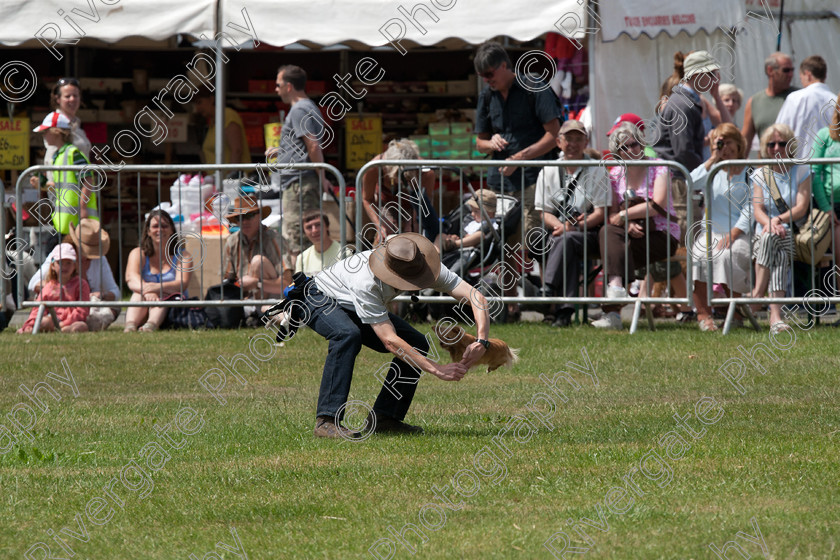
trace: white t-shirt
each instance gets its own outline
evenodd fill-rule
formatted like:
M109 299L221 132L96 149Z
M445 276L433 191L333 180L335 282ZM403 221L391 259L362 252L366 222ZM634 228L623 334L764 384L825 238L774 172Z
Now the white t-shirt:
M337 261L340 251L340 244L332 240L332 244L322 253L318 252L318 247L313 245L298 255L296 259L295 272L304 272L306 275L311 276L321 271L327 266L331 265Z
M351 256L336 263L318 274L314 278L317 288L324 294L336 300L341 307L354 312L364 324L376 324L388 320L387 304L402 292L376 278L368 265L373 250L368 250ZM438 292L449 293L455 289L462 279L442 264L437 282L431 288Z

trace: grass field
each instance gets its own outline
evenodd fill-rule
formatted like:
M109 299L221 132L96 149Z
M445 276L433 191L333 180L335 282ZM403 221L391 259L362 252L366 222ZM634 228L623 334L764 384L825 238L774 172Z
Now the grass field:
M737 349L768 342L768 336L741 329L726 337L672 325L632 335L577 328L560 331L539 323L493 327L492 334L523 350L517 367L488 374L476 368L461 383L446 383L424 374L407 420L426 428L422 437L376 435L357 443L313 438L314 411L326 343L312 332L303 332L254 371L242 370L248 385L242 386L229 373L219 401L198 383L204 373L247 348L254 331L20 336L5 331L0 376L0 422L21 440L1 455L0 558L72 557L56 539L60 532L74 559L307 558L553 558L543 543L551 537L558 559L565 540L584 553L565 557L602 559L717 558L710 548L754 534L753 518L762 536L736 540L747 554L760 559L762 538L767 558L840 558L840 411L838 331L829 327L800 331L788 351L775 350L778 361L757 355L767 374L761 375ZM372 404L379 389L374 373L386 357L364 349L357 362L352 398ZM717 372L727 360L740 357L745 367L742 395ZM37 394L50 410L44 413L18 389L47 380L62 399L58 403L43 389ZM25 427L28 413L15 403L28 403L37 416L30 441L14 429L10 413ZM543 382L564 369L580 388L558 381L567 403ZM428 540L407 529L405 545L388 528L399 531L412 522ZM62 357L66 359L79 396L65 383ZM593 364L588 370L582 348Z

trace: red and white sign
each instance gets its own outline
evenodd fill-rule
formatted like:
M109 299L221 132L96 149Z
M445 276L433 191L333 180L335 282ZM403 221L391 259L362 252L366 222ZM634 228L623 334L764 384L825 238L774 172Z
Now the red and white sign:
M684 31L693 34L702 29L710 32L721 26L727 28L744 18L744 0L716 0L714 11L699 5L696 0L673 0L666 2L659 0L613 0L601 9L602 33L604 41L613 41L624 32L634 39L643 33L652 38L664 31L672 36Z

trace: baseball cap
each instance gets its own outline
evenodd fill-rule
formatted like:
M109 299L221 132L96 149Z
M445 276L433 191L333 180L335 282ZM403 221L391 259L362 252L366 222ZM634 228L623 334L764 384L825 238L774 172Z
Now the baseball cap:
M33 129L33 132L40 132L52 128L60 128L70 130L72 127L68 118L58 111L53 111L45 117L41 125Z
M576 120L566 120L562 125L560 129L560 134L565 134L571 131L576 131L581 133L587 136L587 132L585 126L580 121Z
M639 116L633 113L624 113L617 118L614 123L610 130L607 132L607 136L610 136L616 129L619 125L625 122L628 122L638 127L640 131L644 132L644 123L643 119Z

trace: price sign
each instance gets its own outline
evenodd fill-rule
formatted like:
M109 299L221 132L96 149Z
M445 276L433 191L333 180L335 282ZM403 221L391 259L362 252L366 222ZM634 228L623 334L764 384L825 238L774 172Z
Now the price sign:
M188 129L189 115L176 114L168 120L164 119L167 129L167 136L164 142L167 143L183 143L188 141Z
M29 149L29 140L31 127L30 120L26 118L14 119L0 118L0 169L23 170L30 166Z
M381 152L382 144L382 120L380 115L363 115L359 116L347 116L345 120L346 124L345 145L345 159L347 169L357 170Z
M266 148L274 147L275 148L279 148L282 128L282 123L269 123L264 125L264 132Z

